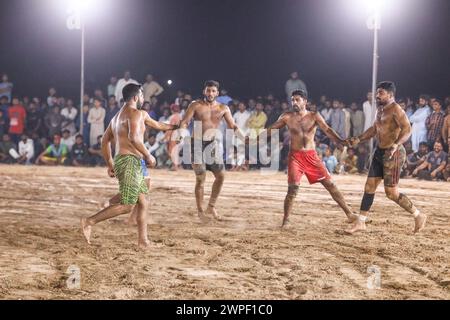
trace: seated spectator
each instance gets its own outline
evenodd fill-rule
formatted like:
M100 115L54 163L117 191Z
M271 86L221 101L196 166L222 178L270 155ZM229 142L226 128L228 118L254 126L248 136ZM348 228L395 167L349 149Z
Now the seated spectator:
M357 153L358 161L357 159L357 164L358 172L361 173L365 172L366 164L368 157L368 151L365 145L366 144L359 144L358 146Z
M59 135L55 134L53 138L53 143L45 150L40 154L36 161L36 164L51 165L58 165L63 164L66 160L69 153L67 146L61 143L61 138Z
M439 180L444 179L443 172L446 167L448 155L443 150L443 146L441 142L437 141L434 145L434 150L427 155L426 160L413 171L413 176L417 176L419 179L430 180Z
M347 157L347 147L342 145L338 144L336 148L333 153L333 154L336 158L338 162L338 164L336 167L334 172L337 173L343 173L344 171L345 161Z
M410 176L416 168L424 162L429 152L428 144L425 142L421 142L419 145L419 151L413 153L408 155L406 161L405 177L406 176Z
M0 136L4 137L2 136L6 133L7 133L9 128L8 123L8 119L6 115L4 113L2 109L0 109Z
M150 135L144 145L146 147L150 154L156 158L155 153L156 155L156 150L158 149L160 145L156 140L156 136L154 135Z
M21 137L21 140L18 145L19 152L20 158L16 161L19 163L25 163L26 165L30 165L32 160L34 157L34 143L32 139L29 139L27 134L23 134Z
M67 129L66 129L62 131L61 145L62 144L63 144L67 146L69 154L71 152L72 148L72 147L75 143L76 136L75 135L71 136L70 131Z
M443 174L444 180L450 182L450 152L448 152L447 163L445 170L444 169ZM447 144L450 145L450 138L449 136Z
M17 152L16 149L16 145L11 141L11 137L7 134L4 134L3 137L2 141L0 143L0 163L9 163L7 164L15 163L17 158L20 157Z
M97 136L97 144L96 144L92 146L88 149L90 156L90 162L92 166L104 166L105 164L101 149L101 145L102 135Z
M323 161L326 167L330 173L336 172L335 171L337 164L338 166L338 161L334 155L333 155L330 147L327 147L324 154Z
M355 153L355 151L353 148L349 148L347 151L347 156L345 160L344 161L344 169L346 173L350 173L353 174L358 172L358 157Z
M72 149L70 153L70 164L74 166L85 166L89 164L89 156L88 149L87 145L83 142L83 137L81 134L77 134L75 139L75 143L72 147Z

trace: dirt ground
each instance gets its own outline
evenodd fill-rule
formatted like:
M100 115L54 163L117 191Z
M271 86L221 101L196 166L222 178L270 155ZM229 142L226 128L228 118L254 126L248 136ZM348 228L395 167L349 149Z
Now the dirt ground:
M99 224L93 228L92 246L86 244L79 230L79 218L95 213L106 199L117 192L117 181L107 177L105 168L91 168L0 166L0 299L7 299L450 299L450 183L424 182L401 180L400 187L429 217L427 226L422 234L412 236L413 218L386 198L381 187L376 196L368 232L351 236L343 234L342 229L346 227L345 216L320 184L311 186L304 180L292 214L292 230L281 231L283 199L287 188L285 174L262 175L258 172L244 173L227 173L218 209L226 220L203 225L195 215L194 176L191 171L171 172L164 170L151 170L152 180L149 235L156 247L146 252L136 251L137 229L125 224L127 215ZM365 176L336 176L335 181L352 207L359 209ZM77 275L69 276L72 265L79 269L80 285L72 281ZM213 178L208 172L206 191L208 197Z

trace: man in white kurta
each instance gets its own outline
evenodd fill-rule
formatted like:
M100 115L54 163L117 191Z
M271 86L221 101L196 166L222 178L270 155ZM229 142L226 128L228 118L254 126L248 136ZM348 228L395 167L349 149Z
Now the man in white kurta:
M419 146L420 142L427 142L427 137L426 118L430 115L431 111L428 105L420 105L419 103L419 107L409 119L412 124L412 133L411 137L412 147L415 153L419 151Z
M100 99L96 98L94 100L94 107L90 109L88 116L88 123L90 123L90 145L92 146L97 143L97 139L99 135L103 135L105 129L104 128L105 109L101 106L102 102Z
M372 104L372 92L368 92L367 96L367 100L363 103L364 123L364 132L371 127L372 127L375 121L376 117L376 104L374 107Z
M128 84L133 83L133 84L137 84L139 83L135 80L131 78L131 73L128 71L127 70L124 74L124 78L119 79L116 85L115 92L116 101L120 104L121 104L121 99L123 99L122 91L124 87Z

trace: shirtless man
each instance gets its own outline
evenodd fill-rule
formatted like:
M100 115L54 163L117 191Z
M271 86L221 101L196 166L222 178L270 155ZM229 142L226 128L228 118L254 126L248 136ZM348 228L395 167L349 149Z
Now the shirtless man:
M176 125L167 124L165 123L156 121L150 117L148 113L144 110L141 110L144 120L145 126L151 128L158 130L163 131L175 130L179 128L178 124ZM152 168L156 167L156 159L150 154L150 159L148 163L143 159L141 159L141 166L145 182L147 186L148 190L150 190L150 178L148 168ZM136 225L137 223L138 206L135 206L127 222L131 225ZM118 193L110 199L105 206L116 204L120 203L121 195Z
M375 136L379 146L375 150L370 167L358 218L353 225L345 231L351 234L355 232L365 230L366 228L365 222L374 199L375 192L382 179L384 181L384 187L387 198L395 202L408 212L414 215L415 221L415 226L414 233L421 231L424 227L426 222L427 216L419 211L413 204L405 194L399 193L398 189L398 185L401 169L406 159L406 151L402 144L407 141L411 134L411 126L405 113L401 107L395 101L395 95L396 89L394 83L386 81L378 84L377 88L376 97L378 107L376 120L373 126L358 137L353 137L348 142L354 146L361 142L366 141Z
M289 216L292 210L293 203L298 192L301 178L305 174L310 184L320 182L344 211L347 216L348 222L353 222L356 217L345 202L344 198L335 185L331 180L331 176L317 154L314 138L318 126L328 137L336 143L344 143L344 140L331 128L327 124L319 112L311 112L306 110L306 105L308 98L306 92L302 90L295 90L292 94L291 100L292 100L293 111L283 113L278 120L266 131L269 138L272 129L280 129L286 126L288 127L291 138L290 150L288 158L288 191L284 203L284 215L282 228L286 227L289 223Z
M180 123L180 129L186 129L193 117L195 121L201 121L202 128L201 137L200 133L194 132L191 144L192 166L196 176L195 192L197 209L199 218L204 222L210 219L205 215L203 209L204 185L207 169L214 174L215 178L212 188L212 192L210 197L206 214L212 214L215 219L221 220L215 208L224 180L224 165L222 159L217 159L218 149L219 144L217 140L217 136L218 128L222 119L226 121L228 128L233 129L240 139L245 140L244 136L235 123L228 106L218 103L216 100L219 94L219 82L210 80L205 82L203 93L205 99L194 101L190 104L183 118ZM209 154L216 159L206 159Z
M320 182L326 189L346 214L349 222L356 220L356 216L349 208L340 192L332 181L329 173L317 154L314 139L317 127L318 127L332 140L336 143L344 143L344 140L331 128L327 124L320 113L306 111L307 97L306 92L302 90L295 90L292 94L291 98L294 111L283 113L280 117L266 132L269 137L272 129L280 129L287 126L291 135L290 149L288 160L288 191L284 203L284 216L282 228L286 227L289 222L289 216L292 210L293 203L298 191L301 177L305 174L310 184Z
M81 226L83 234L89 244L92 226L100 222L132 211L133 207L137 204L138 210L137 216L138 228L138 247L143 249L151 246L147 236L147 201L145 195L149 191L145 183L141 165L142 159L149 163L152 161L151 156L145 147L143 141L145 129L144 116L140 110L144 101L142 89L140 85L132 84L127 84L122 91L125 104L118 113L111 121L102 138L102 153L108 168L107 170L110 177L117 177L119 181L120 197L120 203L112 204L91 217L81 219ZM116 150L117 154L113 160L111 153L111 142L113 139L116 144Z

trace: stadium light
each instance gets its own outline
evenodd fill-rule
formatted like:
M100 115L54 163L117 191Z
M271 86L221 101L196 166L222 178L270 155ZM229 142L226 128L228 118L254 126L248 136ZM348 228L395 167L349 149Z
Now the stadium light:
M168 80L167 83L169 86L173 84L173 81L172 80Z

